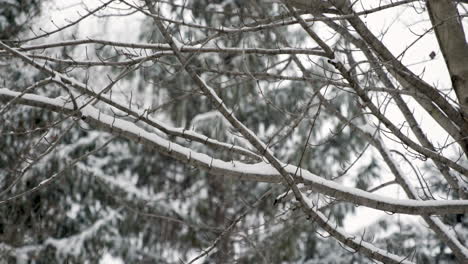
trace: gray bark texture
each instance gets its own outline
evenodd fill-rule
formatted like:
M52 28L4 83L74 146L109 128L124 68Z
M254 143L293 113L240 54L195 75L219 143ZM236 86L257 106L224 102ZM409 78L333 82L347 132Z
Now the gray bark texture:
M468 120L468 47L459 14L454 1L448 0L427 0L427 6L432 24L442 53L449 71L453 87L462 110L465 120Z

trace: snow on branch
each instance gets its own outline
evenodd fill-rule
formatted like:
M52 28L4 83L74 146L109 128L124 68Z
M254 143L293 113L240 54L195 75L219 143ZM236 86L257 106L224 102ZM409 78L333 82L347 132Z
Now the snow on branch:
M0 242L0 253L5 252L9 255L16 258L18 262L22 263L22 261L29 259L28 255L32 254L36 254L50 246L54 247L56 250L56 255L61 256L66 256L68 255L77 256L81 254L83 249L83 243L95 236L98 231L104 227L110 222L120 217L119 210L111 210L105 217L100 219L90 226L83 230L81 232L69 237L59 238L49 238L44 241L44 243L35 245L28 245L20 247L14 247Z
M119 210L112 210L108 215L101 219L97 221L92 225L81 232L73 236L59 239L49 238L45 241L44 245L50 245L55 247L58 255L69 255L76 256L80 255L83 248L83 243L88 240L95 236L98 231L110 222L120 217Z
M52 81L64 87L68 90L69 85L80 92L88 95L92 98L99 100L121 111L126 113L135 118L144 122L153 127L158 129L167 134L184 138L198 142L214 148L227 150L231 152L240 154L257 161L261 160L260 156L249 150L232 144L229 144L212 139L198 133L180 128L175 128L162 123L150 117L148 111L133 110L121 103L115 101L103 94L105 92L110 89L115 81L113 82L98 93L91 87L71 77L65 75L54 70L49 67L41 65L36 62L26 54L10 47L0 41L0 46L6 49L10 53L38 69L52 76ZM16 100L24 94L22 93L12 100ZM147 60L145 57L144 59L137 61L141 63ZM135 61L133 58L131 62Z
M141 128L134 123L103 113L92 106L88 105L81 110L82 118L90 124L116 135L121 135L139 143L145 144L153 147L163 154L174 158L178 160L209 172L210 174L231 176L239 179L275 183L281 182L281 176L273 166L264 162L253 164L247 164L237 161L228 162L211 157L205 154L196 152ZM281 165L289 175L296 175L295 183L302 183L318 192L340 200L351 202L360 205L389 212L418 215L468 213L468 200L446 201L423 201L396 199L389 198L374 194L355 188L343 186L335 182L320 177L306 170L282 163ZM69 112L73 110L73 104L65 103L62 98L52 99L36 95L26 94L17 102L24 104L46 108L58 112ZM20 93L0 88L0 99L17 97Z

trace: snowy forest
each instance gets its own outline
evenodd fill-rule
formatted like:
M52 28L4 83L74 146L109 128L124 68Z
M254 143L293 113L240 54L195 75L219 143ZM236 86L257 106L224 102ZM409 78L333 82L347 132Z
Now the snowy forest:
M468 46L465 32L468 27L468 1L462 0L105 0L0 0L0 263L166 263L191 264L214 263L304 263L308 264L389 263L468 263Z

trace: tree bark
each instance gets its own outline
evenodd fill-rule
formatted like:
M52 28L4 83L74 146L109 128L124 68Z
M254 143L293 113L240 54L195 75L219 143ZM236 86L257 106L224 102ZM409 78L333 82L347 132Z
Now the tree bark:
M468 120L468 44L467 46L465 35L458 11L455 2L450 0L428 0L427 3L428 12L435 32L438 43L450 74L451 80L465 120Z

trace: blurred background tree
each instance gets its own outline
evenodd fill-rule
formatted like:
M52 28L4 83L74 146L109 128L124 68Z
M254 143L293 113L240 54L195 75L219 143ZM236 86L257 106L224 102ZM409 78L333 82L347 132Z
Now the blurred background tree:
M336 241L322 237L316 226L310 223L294 203L277 197L288 191L285 186L234 180L228 177L211 177L207 173L162 155L150 147L120 138L113 139L105 148L68 168L71 161L106 143L110 136L90 129L60 115L38 108L16 106L0 116L2 139L0 143L0 200L33 188L58 171L65 170L58 181L47 188L0 206L0 257L11 263L97 263L107 254L130 263L181 263L190 259L209 246L222 235L213 252L204 259L204 263L370 263L370 260L346 250ZM356 95L342 89L342 79L333 77L326 59L305 55L310 76L300 76L291 56L232 52L195 53L190 59L191 64L231 109L235 110L236 116L268 145L282 161L300 166L327 179L341 180L341 176L352 170L356 176L346 179L359 189L368 190L379 178L381 164L370 151L363 154L369 144L332 113L326 112L311 85L325 90L328 101L339 110L340 114L361 127L369 125ZM191 130L226 143L246 146L245 140L229 125L178 64L173 56L165 56L146 62L144 66L126 76L118 85L114 95L127 101L132 107L150 109L151 115L176 127ZM188 18L200 25L215 25L220 28L251 26L286 12L275 4L243 0L161 1L162 16L183 22ZM422 228L406 223L397 223L384 218L372 228L376 244L400 255L415 255L415 261L423 263L454 263L453 257ZM35 21L49 3L45 1L0 1L0 38L14 46L23 43L15 41L41 34L28 29ZM244 49L250 47L271 48L310 47L304 31L273 28L264 30L234 34L219 38L210 47ZM66 58L108 59L112 62L122 62L143 55L147 50L129 50L108 45L90 47L67 46L56 48L53 54ZM22 68L22 62L2 59L0 73L2 85L18 92L46 77L42 72ZM86 80L98 77L97 87L126 68L113 67L110 72L105 66L78 67L72 63L48 61L48 65L58 71ZM182 23L172 25L167 29L184 45L195 45L200 36L212 34L212 29L186 26ZM151 18L143 17L138 28L127 28L123 31L138 31L139 41L151 43L164 43L163 39ZM102 40L115 29L114 19L135 14L134 10L123 4L95 14L108 28ZM203 144L173 137L175 142L229 162L234 155L229 151L214 150ZM346 216L355 210L354 205L336 202L322 210L342 227ZM332 47L344 54L350 64L355 63L349 38L333 36L330 41ZM54 83L42 83L30 89L51 97L69 94ZM370 71L358 78L371 86L379 84L377 76ZM65 33L68 37L86 39L88 28L84 27ZM465 218L460 218L450 225L461 227ZM427 244L421 245L410 242L428 240ZM66 37L54 35L56 42ZM135 41L121 36L119 41ZM440 250L436 258L432 258L438 246ZM235 228L224 232L234 222ZM245 159L246 164L257 161ZM244 214L238 223L235 218Z

